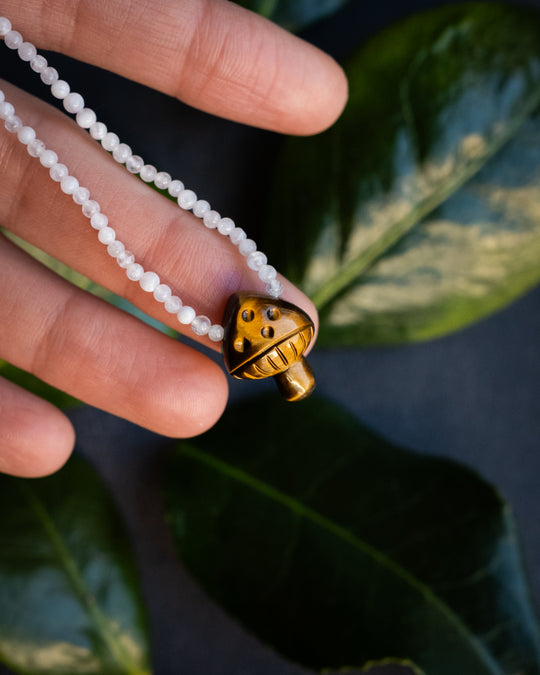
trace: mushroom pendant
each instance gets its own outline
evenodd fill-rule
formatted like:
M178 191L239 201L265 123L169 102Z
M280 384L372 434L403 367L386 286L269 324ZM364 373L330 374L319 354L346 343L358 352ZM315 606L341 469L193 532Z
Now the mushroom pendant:
M315 381L312 370L303 355L314 335L314 325L308 315L293 304L267 296L245 292L234 294L230 297L225 310L223 325L224 329L223 351L226 367L236 379L260 379L273 376L281 393L289 401L301 400L309 395L315 387Z

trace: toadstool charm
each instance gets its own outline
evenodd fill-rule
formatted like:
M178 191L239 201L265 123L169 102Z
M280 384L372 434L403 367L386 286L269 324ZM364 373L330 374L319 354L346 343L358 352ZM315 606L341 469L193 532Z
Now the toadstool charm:
M309 395L315 387L315 380L311 368L303 356L314 334L314 325L308 315L293 304L267 296L243 292L231 295L226 307L223 321L225 329L223 347L225 364L232 376L241 379L260 379L273 376L282 395L289 401L301 400Z

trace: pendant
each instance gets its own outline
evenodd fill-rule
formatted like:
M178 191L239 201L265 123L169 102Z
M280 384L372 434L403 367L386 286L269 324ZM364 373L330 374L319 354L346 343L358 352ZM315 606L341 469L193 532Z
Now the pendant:
M306 313L293 304L267 296L247 292L235 293L230 297L225 310L223 322L224 328L223 351L226 367L232 376L239 379L260 379L273 376L281 393L288 401L297 401L306 397L315 389L315 379L311 368L303 355L314 335L314 324Z

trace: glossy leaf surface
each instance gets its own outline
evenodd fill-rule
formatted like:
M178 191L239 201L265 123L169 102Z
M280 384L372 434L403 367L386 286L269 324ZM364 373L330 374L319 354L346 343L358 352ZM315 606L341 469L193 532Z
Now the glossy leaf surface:
M325 134L309 139L290 139L281 158L265 244L280 269L303 287L322 312L321 341L333 344L392 343L430 338L457 329L508 303L540 280L540 117L534 113L540 99L540 13L497 3L468 3L419 14L385 31L362 47L346 65L351 89L350 102L341 120Z
M213 431L195 440L180 443L167 471L168 518L185 564L212 596L248 628L289 658L314 669L356 667L381 659L410 660L429 675L540 673L538 634L521 568L512 518L497 492L470 471L451 462L421 456L400 449L373 435L342 409L314 397L294 407L271 397L253 400L229 412ZM236 443L222 442L235 437Z
M129 544L115 508L103 484L91 468L81 458L75 457L58 473L45 479L25 480L0 475L0 660L16 672L31 675L75 675L79 673L106 675L142 675L149 673L146 629L138 583Z
M258 13L289 30L299 30L316 21L336 11L349 0L235 0L237 4Z

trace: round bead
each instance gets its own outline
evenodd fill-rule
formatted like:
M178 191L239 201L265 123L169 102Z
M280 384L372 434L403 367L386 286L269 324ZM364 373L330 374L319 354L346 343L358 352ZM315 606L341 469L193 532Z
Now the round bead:
M191 327L194 333L199 336L202 336L207 334L212 324L209 318L205 316L201 315L194 318L191 323Z
M104 227L98 231L98 238L101 243L108 245L115 241L116 236L115 229L108 227Z
M118 135L112 132L107 132L103 138L101 139L101 143L104 149L108 151L113 151L116 146L119 145L120 141Z
M238 247L239 251L242 255L246 256L253 252L257 250L256 244L253 240L249 239L245 239L240 242Z
M107 246L107 251L110 256L116 258L125 251L125 245L120 241L116 240L112 242Z
M181 307L182 307L182 303L179 297L172 295L164 301L164 307L167 312L173 314L177 314Z
M124 164L127 160L132 154L132 150L131 150L130 146L124 143L121 143L113 149L113 157L118 163Z
M202 218L207 212L211 210L209 202L205 200L197 200L193 207L193 212L197 217Z
M100 212L100 206L98 202L94 200L89 200L83 203L82 208L83 213L86 217L91 218L96 214Z
M180 207L186 210L191 209L197 200L197 196L193 190L184 189L179 195L177 200Z
M54 68L49 66L41 71L40 76L43 83L47 85L51 85L59 79L59 75L57 70Z
M108 225L108 218L104 213L97 212L90 216L90 223L93 228L97 230L102 229Z
M29 155L36 158L39 157L46 148L44 142L38 139L34 139L34 140L28 143L26 147ZM67 167L65 167L66 171L67 176Z
M0 91L0 103L5 101L5 96L3 91L1 89Z
M6 119L4 125L7 131L12 133L17 132L23 127L22 121L17 115L12 115Z
M68 175L61 179L60 186L63 192L72 195L75 189L79 187L79 182L74 176Z
M144 273L143 267L137 263L133 262L127 266L126 271L127 276L130 280L135 281L139 281L142 277ZM116 259L119 261L120 257Z
M18 49L22 45L23 41L22 35L18 31L11 30L5 35L4 39L6 46L11 49Z
M18 49L18 54L21 59L26 62L30 62L37 54L37 49L32 43L28 42L23 42Z
M21 143L25 145L32 141L36 139L36 132L32 127L28 126L23 126L17 133L18 138Z
M63 101L63 105L66 111L73 114L80 112L84 109L84 99L81 94L75 92L71 92L65 97Z
M64 164L58 163L51 167L49 172L51 179L57 182L61 181L64 177L68 175L68 168ZM31 143L26 147L30 148Z
M0 37L2 37L8 34L12 29L12 25L8 18L1 16L0 17Z
M6 120L10 116L14 115L15 111L14 106L10 103L6 101L0 102L0 119Z
M165 172L160 172L155 175L154 182L158 189L166 189L169 185L171 181L171 177L169 173Z
M166 301L172 294L171 288L165 284L159 284L155 289L153 293L155 300L162 303Z
M131 155L126 162L126 166L127 170L131 173L136 174L140 172L144 165L144 161L141 156L135 155Z
M283 293L284 287L282 283L278 279L274 279L268 283L266 287L266 290L268 294L275 298L277 298Z
M51 87L51 92L54 97L60 99L64 99L70 92L70 85L64 80L57 80Z
M155 166L146 164L140 169L139 174L141 178L144 182L152 182L157 174L157 170Z
M72 196L73 200L76 204L81 205L88 201L90 197L90 191L85 187L80 186L73 192ZM42 156L39 161L43 161L43 154Z
M58 162L58 158L57 153L51 150L47 149L42 152L40 156L40 162L44 167L49 169L53 166Z
M172 180L168 187L168 191L171 196L177 198L184 189L184 185L182 181L174 179L176 180Z
M135 259L134 254L127 250L119 254L116 259L117 263L121 268L126 269L132 264L133 264Z
M214 210L210 210L204 214L203 219L204 224L207 228L212 229L216 228L221 218L220 214Z
M192 307L188 306L183 306L177 313L177 317L179 322L184 325L188 325L194 320L196 316L196 312Z
M95 122L90 125L89 130L90 134L93 139L101 141L105 137L107 133L107 128L105 124L101 122Z
M96 122L96 113L92 109L88 108L84 108L78 112L76 116L76 122L81 128L88 129Z
M266 264L261 267L258 272L260 280L265 283L269 283L276 278L277 273L276 269L272 266Z
M247 237L246 232L242 228L236 227L230 234L230 241L235 245L239 245L241 241L245 240Z
M220 220L218 224L217 228L220 234L227 236L231 234L235 227L235 223L231 218L225 217Z
M47 59L41 55L37 54L30 62L30 66L33 71L37 73L40 73L47 68L48 64Z
M246 259L247 264L249 268L257 272L261 267L267 263L267 257L262 251L256 251L249 254Z
M160 282L159 276L155 273L150 271L151 272L145 272L139 281L140 286L144 291L153 293L159 284Z
M220 324L215 324L210 327L208 332L208 336L211 341L215 342L219 342L223 340L224 334L224 329Z

